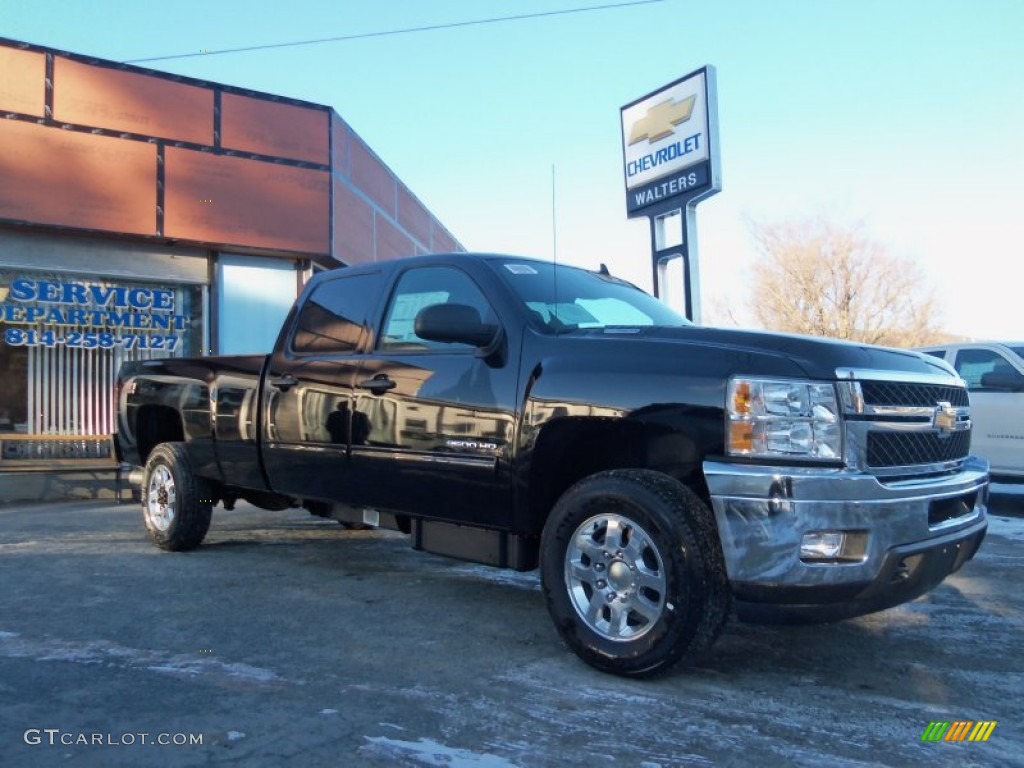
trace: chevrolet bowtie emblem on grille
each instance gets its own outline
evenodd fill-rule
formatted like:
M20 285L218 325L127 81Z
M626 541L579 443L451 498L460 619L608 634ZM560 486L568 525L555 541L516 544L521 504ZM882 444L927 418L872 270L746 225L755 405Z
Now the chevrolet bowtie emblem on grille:
M634 123L630 136L629 144L633 145L645 139L649 142L653 142L671 135L676 127L690 119L696 99L696 95L692 95L680 101L667 100L648 109L646 115Z
M971 423L966 410L953 407L949 402L939 401L936 406L933 418L933 425L938 431L940 437L947 436L955 432L963 431L970 428Z

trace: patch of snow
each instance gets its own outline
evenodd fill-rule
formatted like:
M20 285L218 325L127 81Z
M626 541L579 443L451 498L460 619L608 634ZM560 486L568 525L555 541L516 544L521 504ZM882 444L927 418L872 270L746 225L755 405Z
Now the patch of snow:
M217 671L225 674L232 678L251 682L266 683L272 682L278 679L276 674L271 671L241 663L226 664L205 659L194 660L186 658L176 658L165 663L146 666L151 671L174 674L185 674L193 677L204 673Z
M236 741L245 738L246 734L243 732L232 730L227 732L227 737L228 741Z
M462 576L480 579L490 582L532 591L537 591L541 589L540 580L538 570L523 572L475 564L458 565L452 570Z
M230 663L228 664L218 664L219 668L233 678L245 680L252 682L264 683L268 683L280 680L273 671L243 663Z
M226 663L205 657L182 654L174 654L164 651L123 647L107 641L65 641L51 638L21 639L14 633L0 632L0 657L31 659L37 661L54 661L93 665L104 664L108 666L135 669L145 669L156 673L195 676L202 674L226 676L236 680L257 683L269 683L281 681L278 675L272 671L242 663Z
M195 676L199 674L200 670L197 665L193 664L177 663L167 663L169 664L151 665L146 667L149 671L173 674L186 674L191 676Z
M1024 541L1024 518L1009 517L1001 516L990 516L988 532L991 535L997 535L1017 541Z
M328 708L320 711L319 714L322 715L329 715L338 714L338 709L332 709Z
M476 753L468 750L450 747L429 739L421 738L415 742L390 739L386 737L367 737L369 744L360 748L360 752L367 752L388 759L411 759L429 766L436 766L440 768L518 768L517 765L499 756L489 753Z

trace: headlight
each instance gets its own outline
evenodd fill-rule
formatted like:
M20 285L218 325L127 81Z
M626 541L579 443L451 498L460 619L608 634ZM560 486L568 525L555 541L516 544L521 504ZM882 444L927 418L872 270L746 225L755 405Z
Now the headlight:
M835 387L832 383L792 380L775 380L734 377L729 382L727 399L728 429L727 452L732 455L776 457L798 457L814 459L842 459L842 432Z

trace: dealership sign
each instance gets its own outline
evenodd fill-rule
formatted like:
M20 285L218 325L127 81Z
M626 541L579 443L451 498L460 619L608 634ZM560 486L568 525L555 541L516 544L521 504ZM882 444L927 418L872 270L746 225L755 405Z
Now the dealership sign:
M713 68L705 67L621 108L624 171L628 215L649 215L649 208L678 207L717 192L721 187L718 165L717 111Z

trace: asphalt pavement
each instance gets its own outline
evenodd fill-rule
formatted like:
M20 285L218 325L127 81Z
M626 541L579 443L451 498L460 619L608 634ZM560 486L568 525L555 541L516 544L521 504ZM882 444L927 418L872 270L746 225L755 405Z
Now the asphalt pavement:
M0 506L0 766L169 766L444 766L458 768L574 766L708 766L1021 765L1024 754L1024 593L1024 495L1009 487L994 497L991 531L978 556L933 592L906 606L832 625L785 627L730 623L709 661L650 681L624 681L583 665L562 645L545 611L536 573L506 572L413 551L400 533L349 530L299 510L269 513L241 503L233 513L218 509L205 545L191 553L163 553L149 544L138 508L101 501ZM932 721L996 722L986 742L921 742Z

